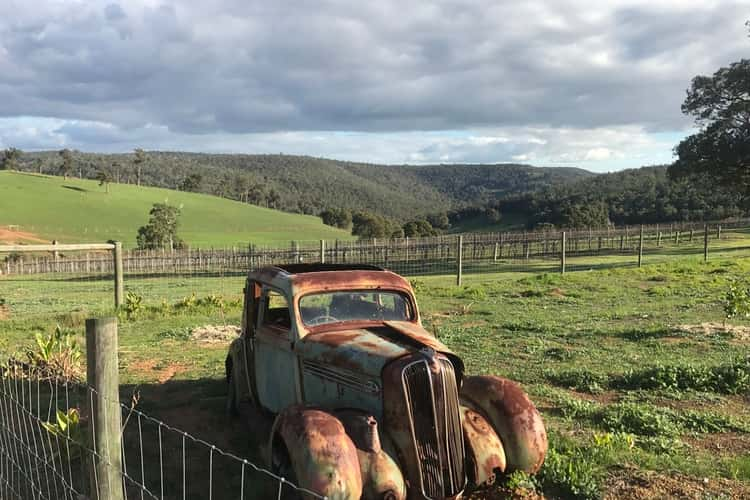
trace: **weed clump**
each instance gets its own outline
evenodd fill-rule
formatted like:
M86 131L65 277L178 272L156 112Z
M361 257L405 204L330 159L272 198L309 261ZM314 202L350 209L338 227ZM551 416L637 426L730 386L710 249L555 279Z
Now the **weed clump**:
M584 369L581 370L548 371L544 376L553 384L575 390L594 394L603 392L608 384L608 376L595 373L589 370Z
M716 392L723 394L736 394L744 392L750 389L750 356L744 360L712 367L702 366L658 365L638 371L631 371L620 377L613 377L611 383L612 387L627 389L643 389L690 390Z

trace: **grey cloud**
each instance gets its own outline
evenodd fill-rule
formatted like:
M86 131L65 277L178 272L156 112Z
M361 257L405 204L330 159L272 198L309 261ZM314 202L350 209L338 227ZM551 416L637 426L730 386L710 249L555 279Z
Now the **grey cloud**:
M22 9L14 18L9 7L0 8L0 116L32 115L109 123L124 131L152 123L176 133L196 134L328 130L374 131L453 130L486 127L540 126L586 128L637 125L653 130L673 130L689 123L678 111L684 90L697 72L709 72L743 55L748 46L742 24L745 8L739 3L725 2L711 6L675 2L672 7L643 5L606 8L597 2L402 2L394 0L370 3L329 1L311 4L291 1L265 2L258 1L182 2L154 7L135 2L97 6L40 2L49 8Z

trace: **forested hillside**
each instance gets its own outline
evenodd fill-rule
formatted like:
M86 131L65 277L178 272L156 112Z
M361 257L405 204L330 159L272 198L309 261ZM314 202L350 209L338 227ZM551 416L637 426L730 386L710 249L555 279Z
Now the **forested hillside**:
M438 165L428 166L364 164L301 156L279 155L226 155L168 152L148 152L141 155L129 154L108 155L89 153L71 152L72 166L69 175L95 179L103 170L116 182L138 184L145 185L201 192L286 211L317 215L327 208L342 208L367 211L402 221L418 216L447 211L451 209L492 202L505 196L563 184L594 175L584 170L563 168L543 168L512 164L486 165ZM65 159L57 151L21 154L19 169L59 175Z
M731 193L705 178L695 178L676 181L668 179L666 166L653 166L599 175L568 184L553 186L491 205L502 213L521 215L527 220L527 225L532 226L542 223L574 227L603 225L609 221L616 224L632 224L695 220L713 220L748 214L748 207L739 194Z
M349 229L354 214L354 231L361 236L399 235L404 223L427 220L439 230L493 229L550 224L557 226L590 226L610 223L629 224L725 218L749 213L740 197L704 179L670 180L666 166L646 167L599 175L581 169L558 167L545 168L514 164L478 165L380 165L348 162L303 156L211 154L171 152L143 152L109 155L74 152L24 153L20 156L17 169L92 179L108 178L116 182L207 193L255 205L298 213L318 215L327 211L332 225ZM359 232L357 226L376 224L384 228ZM415 229L416 234L430 234L430 227Z

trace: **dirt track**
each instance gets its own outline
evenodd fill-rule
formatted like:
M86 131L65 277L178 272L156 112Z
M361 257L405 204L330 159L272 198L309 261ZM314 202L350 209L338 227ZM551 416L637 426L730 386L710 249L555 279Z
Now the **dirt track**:
M16 230L12 230L7 227L0 227L0 243L49 243L49 241L43 239L32 233Z

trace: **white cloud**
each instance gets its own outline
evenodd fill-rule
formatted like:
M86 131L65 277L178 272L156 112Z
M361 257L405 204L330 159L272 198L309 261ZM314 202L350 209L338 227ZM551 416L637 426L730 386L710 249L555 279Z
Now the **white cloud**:
M425 2L328 0L321 2L222 0L211 2L137 0L115 3L6 0L0 4L0 118L25 124L19 129L0 125L0 142L33 148L71 143L82 149L124 150L137 145L159 149L198 149L216 151L281 151L377 161L482 161L589 162L601 165L669 158L669 148L649 133L684 130L691 122L679 112L685 89L695 74L708 73L747 54L746 3L737 1L706 2L695 0L594 2L590 0L508 2L447 0Z

